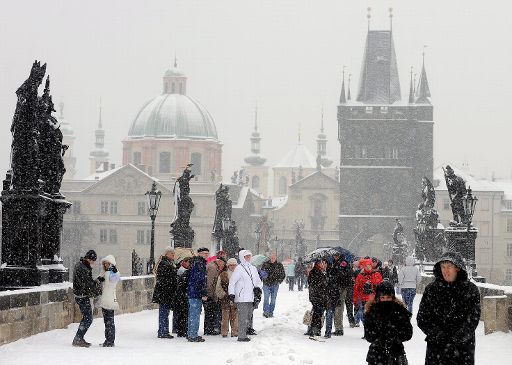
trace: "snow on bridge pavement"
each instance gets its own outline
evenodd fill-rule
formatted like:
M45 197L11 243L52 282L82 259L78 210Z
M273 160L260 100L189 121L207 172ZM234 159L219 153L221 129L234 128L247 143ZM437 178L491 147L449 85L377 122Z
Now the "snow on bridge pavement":
M364 364L369 343L362 339L363 328L348 328L348 320L344 318L345 336L333 337L323 342L312 341L303 335L305 327L302 323L303 312L310 307L307 290L303 292L288 292L287 284L280 287L274 318L263 318L261 304L254 317L255 325L258 335L252 337L252 342L238 343L234 337L205 336L206 343L190 343L181 337L169 340L156 338L158 315L156 310L116 316L116 348L103 348L98 345L104 341L104 327L102 318L95 319L86 336L87 340L94 345L90 348L75 348L70 345L78 324L71 324L67 329L55 330L30 337L0 347L0 365L58 364L75 365L96 363L133 364L153 364L157 362L197 364L270 365L293 364ZM487 336L483 336L483 322L477 329L476 364L490 364L499 359L499 363L512 363L512 334L497 333ZM410 365L423 364L426 345L423 334L417 327L413 316L414 336L405 346ZM421 296L416 296L415 310L417 310Z

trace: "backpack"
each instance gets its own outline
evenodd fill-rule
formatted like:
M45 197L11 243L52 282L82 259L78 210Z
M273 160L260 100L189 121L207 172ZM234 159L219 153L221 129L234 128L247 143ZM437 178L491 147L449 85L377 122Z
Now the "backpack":
M371 282L372 274L369 275L364 275L366 280L363 285L363 294L368 295L370 295L374 293L373 283Z

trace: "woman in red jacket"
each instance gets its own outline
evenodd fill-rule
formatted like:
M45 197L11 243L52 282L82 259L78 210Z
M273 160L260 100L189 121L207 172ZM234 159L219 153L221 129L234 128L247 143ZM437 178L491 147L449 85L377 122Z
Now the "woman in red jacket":
M364 270L360 273L359 273L355 281L353 297L353 301L356 312L358 309L358 300L361 300L362 306L364 308L367 302L373 299L375 295L375 289L377 285L383 281L381 274L379 272L373 271L372 260L370 259L364 259L360 261L360 265ZM364 313L363 315L363 326L364 324Z

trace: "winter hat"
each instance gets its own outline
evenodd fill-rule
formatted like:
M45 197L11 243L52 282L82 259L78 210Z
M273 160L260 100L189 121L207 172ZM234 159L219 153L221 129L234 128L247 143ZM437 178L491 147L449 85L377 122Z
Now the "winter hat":
M247 262L246 261L244 257L248 255L252 255L251 251L247 250L241 250L239 253L240 262L243 263Z
M227 262L228 267L230 265L234 265L238 264L237 260L234 258L230 258Z
M116 266L116 261L114 256L112 255L108 255L100 260L102 265L105 262L109 262L111 265Z
M448 261L452 263L460 269L464 269L465 268L464 261L462 257L459 253L455 252L447 252L443 254L441 258L437 260L436 265L440 264L441 262Z
M202 247L198 249L197 252L197 253L208 252L209 254L209 249L205 247Z
M395 297L395 292L393 284L388 281L383 281L376 286L375 291L375 297L378 298L382 296L387 295L394 297Z
M89 250L84 257L84 259L88 259L94 261L98 260L97 259L97 255L95 251L93 250Z
M167 246L164 251L164 255L166 255L168 253L175 253L175 249L171 246Z

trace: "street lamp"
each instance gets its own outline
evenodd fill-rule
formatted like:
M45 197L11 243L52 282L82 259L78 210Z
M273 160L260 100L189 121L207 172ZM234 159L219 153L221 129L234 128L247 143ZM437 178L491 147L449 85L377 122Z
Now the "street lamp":
M475 240L470 238L470 229L475 210L476 205L478 198L472 195L472 191L470 187L468 187L466 196L463 201L464 208L466 221L467 225L466 229L467 235L467 243L465 249L465 258L468 260L470 268L469 272L471 277L476 273L475 250L476 252L475 244ZM470 247L467 246L471 243Z
M149 261L147 265L147 273L150 274L153 270L155 262L154 257L154 241L155 221L159 206L161 197L161 192L156 189L156 183L154 180L153 182L151 190L146 192L145 195L147 196L148 208L148 212L150 216L152 224L151 231L150 256Z
M255 233L256 241L256 254L259 254L259 244L262 233L261 230L261 225L258 223L256 227Z
M475 210L476 204L478 200L478 198L477 197L472 195L472 191L470 187L468 187L467 194L463 202L465 213L465 215L467 220L468 230L472 220Z
M220 245L219 250L223 250L223 246L225 245L226 241L227 234L231 225L231 220L227 217L226 217L222 219L222 231L223 233L222 238L220 241Z

